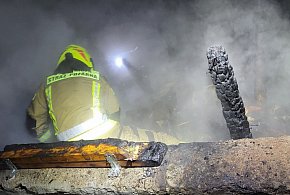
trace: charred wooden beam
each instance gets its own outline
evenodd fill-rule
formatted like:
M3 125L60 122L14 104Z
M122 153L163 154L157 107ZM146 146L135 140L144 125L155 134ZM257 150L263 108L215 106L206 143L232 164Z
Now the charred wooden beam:
M99 140L68 142L47 143L33 144L9 145L5 147L3 152L0 153L0 161L3 160L0 164L0 169L8 169L9 167L5 165L5 160L8 159L19 169L28 168L32 169L35 168L53 168L94 167L99 168L106 167L110 167L110 163L107 161L106 154L114 155L121 167L137 167L158 166L160 165L167 150L167 146L165 144L156 142L129 142L117 139L102 139L104 140Z
M55 194L59 193L66 194L290 194L290 137L271 138L249 139L232 140L224 142L202 143L190 143L168 146L168 150L161 165L157 167L129 168L122 168L120 176L112 178L108 177L109 168L81 168L25 169L19 170L14 179L6 180L8 171L0 171L0 191L16 192L20 194L44 194L46 193Z
M245 109L243 101L239 94L238 85L234 75L233 69L228 60L228 55L225 50L222 46L213 46L208 49L207 54L208 62L209 66L208 70L211 75L212 81L216 88L216 92L217 96L221 102L222 106L222 111L228 127L232 139L251 138L253 137L250 131L249 123L245 114Z

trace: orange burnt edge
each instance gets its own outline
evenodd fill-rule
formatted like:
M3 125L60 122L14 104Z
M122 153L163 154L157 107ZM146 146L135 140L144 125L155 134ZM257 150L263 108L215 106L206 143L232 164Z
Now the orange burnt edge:
M107 161L105 155L108 154L113 154L121 167L146 167L159 166L161 163L167 151L167 147L165 144L158 142L130 142L118 139L112 139L91 140L84 140L72 142L41 143L37 144L23 144L9 145L4 148L4 151L0 152L0 170L10 169L5 163L5 159L9 159L18 169L51 168L77 168L86 167L103 168L110 167L110 165Z

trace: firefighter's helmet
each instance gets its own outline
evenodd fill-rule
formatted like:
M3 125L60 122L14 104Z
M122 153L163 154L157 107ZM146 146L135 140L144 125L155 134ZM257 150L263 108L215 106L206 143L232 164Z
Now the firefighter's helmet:
M90 55L84 48L77 45L69 45L64 51L61 55L58 61L57 65L58 65L66 59L67 55L67 54L71 54L71 55L73 58L82 62L87 66L90 68L93 68L93 63L92 59Z

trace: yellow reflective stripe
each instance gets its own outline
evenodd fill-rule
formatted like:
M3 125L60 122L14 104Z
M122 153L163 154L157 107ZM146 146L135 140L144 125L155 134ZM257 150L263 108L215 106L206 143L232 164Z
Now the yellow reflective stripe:
M101 87L100 82L98 82L97 95L97 99L98 103L97 101L97 106L100 110L101 109L100 104L101 106L100 100L101 102L100 97L101 99L100 92Z
M118 124L116 121L112 120L107 120L107 121L99 125L94 128L88 130L78 134L73 137L66 139L63 140L59 139L61 141L71 141L86 140L103 139L111 137L116 137L118 128L116 128Z
M106 133L112 129L116 123L117 122L106 118L106 116L100 113L97 116L79 124L58 134L57 137L59 141L66 141L83 134L88 131L93 130L91 129L96 129L94 133L90 135L98 136Z
M94 116L99 113L101 112L100 101L100 83L95 81L93 81L92 84L92 101L93 107L92 105L93 110L93 114Z
M49 85L55 82L66 79L71 78L77 77L81 77L90 78L95 80L99 80L99 72L95 71L74 71L70 73L60 74L52 75L47 77L47 85Z
M54 128L56 132L54 133L57 133L59 129L58 129L57 125L56 118L53 112L53 107L51 97L52 97L51 92L51 86L48 86L45 90L47 101L48 102L49 114L53 124Z
M48 129L43 135L38 138L38 139L40 142L44 142L48 140L50 137L51 139L52 133L50 129Z
M92 93L93 107L94 108L96 104L97 99L96 98L96 93L95 95L96 91L95 89L96 87L96 81L93 81L92 84Z

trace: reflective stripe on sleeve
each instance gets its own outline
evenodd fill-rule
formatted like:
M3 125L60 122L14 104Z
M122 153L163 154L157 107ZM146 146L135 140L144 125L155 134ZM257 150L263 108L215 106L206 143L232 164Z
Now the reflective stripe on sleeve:
M49 113L50 117L54 127L55 132L58 132L59 130L57 124L56 118L54 114L52 102L51 98L52 99L51 95L52 97L51 90L51 86L48 86L45 90L46 98L48 103Z
M88 120L74 127L64 131L58 134L57 137L59 141L67 141L81 134L98 126L106 122L107 121L107 117L104 115L100 113L96 116L95 117Z
M109 137L116 138L117 138L118 132L116 132L116 127L118 123L115 121L108 119L110 120L108 120L100 125L95 127L95 128L89 130L68 140L69 141L87 140L104 139Z
M46 142L50 137L51 139L52 133L50 129L49 128L43 135L38 138L39 141L43 143Z

